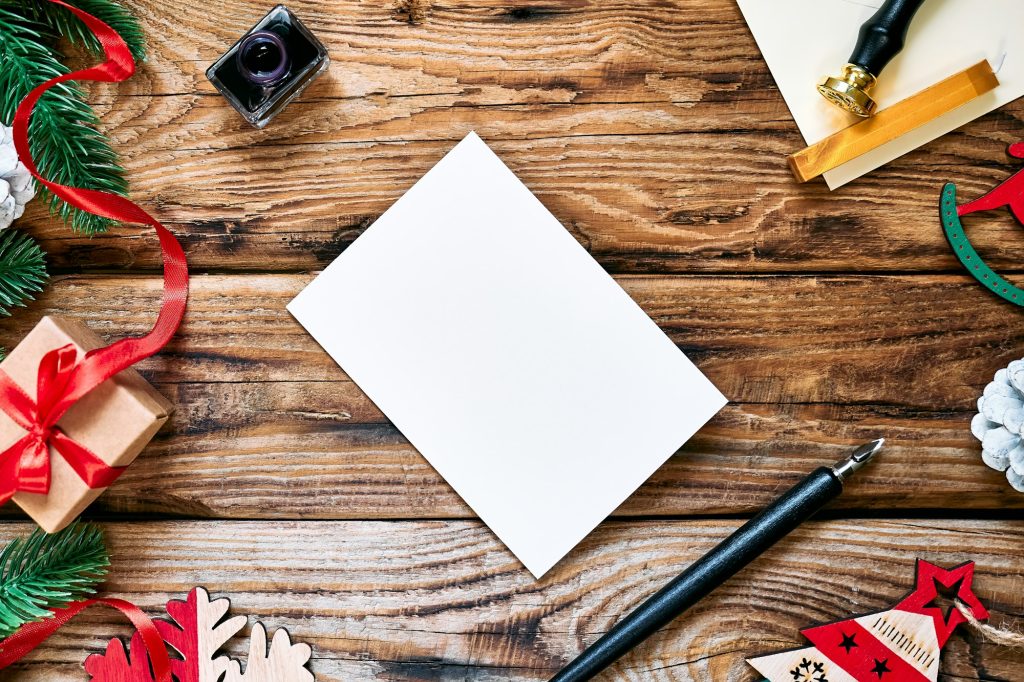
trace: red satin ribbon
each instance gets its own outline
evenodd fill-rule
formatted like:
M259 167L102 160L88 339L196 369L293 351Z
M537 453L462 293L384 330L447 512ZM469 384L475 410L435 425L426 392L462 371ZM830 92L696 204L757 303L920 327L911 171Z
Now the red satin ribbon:
M164 642L152 620L136 606L124 600L106 598L87 600L75 603L66 608L54 611L53 617L46 620L29 623L21 627L17 632L0 642L0 670L7 668L20 660L81 611L94 605L102 604L116 609L126 616L140 633L149 656L156 682L172 682L170 662Z
M98 38L106 58L102 64L54 78L34 88L19 105L13 123L13 136L18 156L35 178L55 195L77 208L121 222L148 224L156 230L161 246L164 276L163 302L153 329L147 335L122 339L106 347L87 352L80 358L70 356L73 345L51 351L41 359L37 380L37 394L35 402L0 370L0 408L28 433L0 455L0 503L6 502L18 490L44 494L49 491L50 471L50 447L59 452L90 487L106 487L124 470L109 466L93 453L71 439L55 425L75 402L108 379L137 362L158 352L173 336L184 314L188 290L188 273L184 252L175 237L155 219L129 200L110 193L61 185L41 177L31 157L28 136L30 116L39 98L53 85L72 80L119 82L133 75L135 67L129 48L117 32L95 17L60 0L49 0L73 12Z

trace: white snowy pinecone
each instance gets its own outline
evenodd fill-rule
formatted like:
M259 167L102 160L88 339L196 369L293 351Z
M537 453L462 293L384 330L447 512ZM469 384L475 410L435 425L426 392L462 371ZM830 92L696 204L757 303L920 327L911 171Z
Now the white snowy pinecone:
M972 419L971 431L983 444L982 460L989 466L1000 471L1005 471L1011 486L1020 492L1024 492L1024 397L1024 360L1017 360L996 372L994 380L987 385L978 403L979 414Z
M35 196L35 186L31 175L25 166L18 159L13 140L12 129L0 123L0 230L8 228L12 223L24 213L25 205Z

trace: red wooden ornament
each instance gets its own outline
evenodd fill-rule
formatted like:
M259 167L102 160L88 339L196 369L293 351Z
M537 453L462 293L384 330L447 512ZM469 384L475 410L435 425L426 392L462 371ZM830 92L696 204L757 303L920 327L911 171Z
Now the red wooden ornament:
M772 682L934 682L938 679L940 653L957 627L968 621L954 605L942 608L940 592L961 603L978 621L988 618L988 612L972 591L974 563L970 562L949 570L921 560L917 564L917 581L913 592L889 610L806 629L801 632L814 646L750 659L749 663Z
M957 206L957 214L961 217L973 213L1007 207L1019 222L1024 223L1024 170L1021 170L1006 180L994 189L976 200ZM1024 142L1011 145L1008 149L1009 155L1015 158L1024 159Z
M238 616L224 620L231 603L226 599L210 600L208 592L201 586L190 591L186 601L174 600L167 603L166 610L172 620L154 620L163 640L179 655L171 661L172 673L177 682L315 682L312 673L305 667L313 652L307 644L292 644L286 629L277 630L268 649L266 629L258 622L252 629L249 652L244 672L239 661L217 652L247 624L246 616ZM130 651L126 652L124 645L117 637L110 641L104 654L93 654L85 661L85 668L94 682L154 682L145 648L140 635L136 634L130 642Z

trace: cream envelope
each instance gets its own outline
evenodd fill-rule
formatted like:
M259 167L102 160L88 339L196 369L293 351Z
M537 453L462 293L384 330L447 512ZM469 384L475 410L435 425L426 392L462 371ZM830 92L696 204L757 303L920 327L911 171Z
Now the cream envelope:
M873 94L881 110L949 76L987 58L997 72L1000 87L891 142L824 174L827 184L832 190L1023 95L1024 85L1024 2L1019 0L927 0L917 14L911 26L905 48L882 73ZM860 26L879 8L882 0L737 0L777 84L806 142L811 144L859 120L824 101L814 87L823 75L837 75L853 51Z
M467 136L288 305L288 309L536 577L543 575L610 513L727 402L724 397L475 134Z

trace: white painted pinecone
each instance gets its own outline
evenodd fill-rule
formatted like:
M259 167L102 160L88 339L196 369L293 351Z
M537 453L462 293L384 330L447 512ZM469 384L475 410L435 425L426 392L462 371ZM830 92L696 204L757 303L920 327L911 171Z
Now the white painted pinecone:
M983 444L982 460L989 466L1000 471L1005 471L1011 486L1020 492L1024 492L1024 408L1024 360L1017 360L1010 363L1007 367L996 372L993 382L988 384L978 402L979 414L974 417L971 426L972 432Z
M8 228L12 223L24 213L25 205L35 196L35 186L31 175L23 163L19 161L15 148L12 135L12 129L0 123L0 230Z

